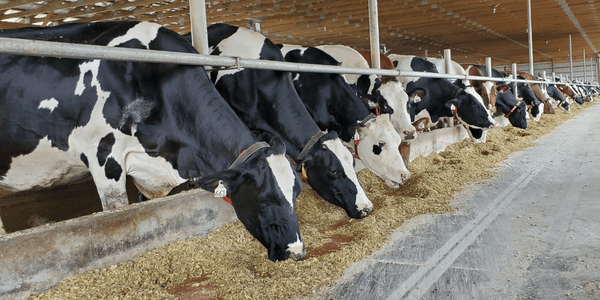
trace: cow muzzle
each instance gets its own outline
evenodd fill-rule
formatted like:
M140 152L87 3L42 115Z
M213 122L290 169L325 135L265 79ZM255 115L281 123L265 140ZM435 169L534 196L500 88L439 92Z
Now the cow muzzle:
M298 261L302 260L306 256L306 252L304 246L301 246L303 247L299 250L289 249L285 252L288 254L288 257L296 261Z
M391 188L397 189L395 188L397 188L405 182L407 181L410 176L410 174L408 173L401 173L399 181L391 180L387 178L384 180L386 184L387 185Z
M367 207L363 208L360 212L360 218L364 218L365 217L372 211L372 207Z
M403 140L412 140L416 138L416 131L404 131L402 132L403 136Z

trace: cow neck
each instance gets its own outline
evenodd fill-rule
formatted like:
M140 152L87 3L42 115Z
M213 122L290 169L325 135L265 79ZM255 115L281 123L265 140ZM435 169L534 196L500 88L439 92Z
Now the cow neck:
M497 100L501 100L500 101L496 101L496 105L499 106L500 110L507 119L510 114L512 114L518 107L519 103L520 102L515 100L516 104L511 108L509 103L506 103L505 95L500 95L500 94L504 94L504 92L500 93L499 93Z
M473 128L483 130L487 130L487 128L485 128L481 127L466 123L464 120L461 119L457 113L457 108L453 105L451 105L451 110L453 118L454 118L459 121L462 125L468 128Z
M419 87L427 90L429 102L423 100L417 103L417 107L420 111L415 111L417 115L422 109L426 109L429 112L433 122L437 122L440 117L449 117L453 115L452 112L448 113L449 112L445 106L446 102L456 97L460 91L460 88L456 86L448 80L441 78L421 78L415 82L418 83L413 87L409 87L409 90L415 87Z
M315 133L308 142L309 143L306 143L301 152L298 156L297 159L298 162L302 161L306 156L310 150L320 138L324 136L327 132L323 131L318 131L320 132Z
M320 134L320 129L315 122L299 97L290 81L282 80L281 85L275 89L271 102L273 110L270 115L280 115L279 119L271 118L266 118L265 121L270 123L271 128L277 128L277 132L272 133L280 137L286 144L286 148L289 155L294 158L297 158L311 141L315 134Z
M358 146L360 142L360 136L358 130L358 126L355 132L353 146L354 144L354 151L353 156L358 159L360 159L359 155L358 154ZM357 124L360 126L364 126L370 121L376 119L377 115L370 113Z
M228 169L232 169L238 166L244 162L248 159L259 150L264 148L268 148L269 144L265 142L260 141L256 142L249 147L243 150L233 162ZM192 188L197 187L197 183L201 177L194 177L187 180L188 188ZM224 196L223 200L227 202L231 205L233 205L232 201L228 197ZM220 187L222 184L222 180L219 184Z
M518 108L518 104L514 106L513 106L508 113L504 113L506 114L504 115L506 119L507 118L508 119L511 114Z

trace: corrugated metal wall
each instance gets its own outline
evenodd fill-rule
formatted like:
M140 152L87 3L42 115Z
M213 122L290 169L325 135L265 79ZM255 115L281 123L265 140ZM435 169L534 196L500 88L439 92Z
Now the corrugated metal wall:
M577 61L573 60L573 78L594 83L598 83L598 70L597 61L585 61L585 75L584 70L583 61ZM554 63L554 70L552 61L548 61L546 62L542 62L534 63L534 75L540 75L545 71L547 76L550 77L554 71L557 77L562 76L564 78L571 77L570 66L570 61L564 62ZM497 65L492 67L498 71L506 70L512 70L512 65ZM529 64L517 64L517 71L529 72Z

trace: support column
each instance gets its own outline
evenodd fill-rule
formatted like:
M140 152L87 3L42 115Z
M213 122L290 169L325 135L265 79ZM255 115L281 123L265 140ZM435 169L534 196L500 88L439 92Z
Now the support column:
M529 55L529 73L534 76L533 59L533 54L532 35L532 31L531 10L531 0L527 0L527 8L528 28L528 35Z
M370 40L371 62L372 68L380 69L380 55L379 44L378 21L377 0L368 0L369 14L369 22Z
M572 44L572 38L570 34L569 37L569 49L570 67L570 77L573 78L573 61Z
M513 62L512 67L513 79L517 79L517 64ZM513 82L513 91L515 95L516 98L518 94L517 88L518 86L517 82Z
M491 57L487 57L486 60L486 74L487 72L486 76L488 77L492 77L492 68Z
M193 46L201 54L209 55L206 12L205 0L189 0L190 10L191 33Z

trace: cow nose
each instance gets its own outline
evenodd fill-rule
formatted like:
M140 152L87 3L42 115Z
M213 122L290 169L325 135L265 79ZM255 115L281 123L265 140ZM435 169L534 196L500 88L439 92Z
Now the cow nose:
M401 180L400 184L402 184L408 180L410 176L410 174L408 173L404 173L402 174L401 175Z
M363 218L365 217L371 212L372 208L368 207L363 208L360 212L360 217Z
M301 260L305 257L306 253L304 246L303 245L301 251L297 252L292 251L289 249L286 251L289 257L296 261L300 261Z
M415 139L415 131L403 131L404 139L405 140L410 140Z

